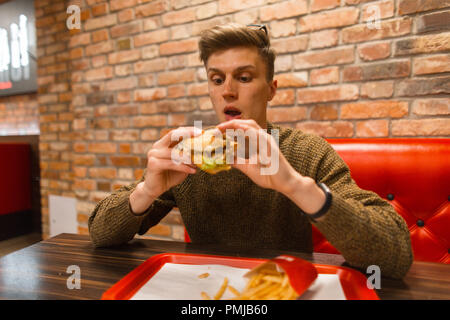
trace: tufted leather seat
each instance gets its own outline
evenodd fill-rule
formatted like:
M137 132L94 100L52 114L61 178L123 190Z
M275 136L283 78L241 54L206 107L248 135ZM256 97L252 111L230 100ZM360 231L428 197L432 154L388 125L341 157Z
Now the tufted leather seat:
M450 150L450 139L328 139L327 140L349 166L353 179L363 189L374 191L381 197L388 200L399 214L404 218L409 228L415 260L438 262L450 264ZM336 249L329 243L317 229L313 226L313 236L314 252L337 253Z
M450 149L450 139L387 139L326 139L349 166L353 179L363 189L374 191L381 197L388 200L399 214L404 218L409 228L415 260L438 262L450 264ZM330 253L339 253L324 237L317 228L313 227L313 244L315 252ZM185 240L190 241L186 231Z

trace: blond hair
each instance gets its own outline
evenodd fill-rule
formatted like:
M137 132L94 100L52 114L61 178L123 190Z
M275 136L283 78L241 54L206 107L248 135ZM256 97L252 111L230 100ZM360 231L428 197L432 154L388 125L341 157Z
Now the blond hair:
M275 51L270 46L270 40L268 35L262 27L248 26L235 23L231 23L229 24L216 26L210 29L205 30L201 32L199 42L200 60L204 63L205 67L210 55L216 52L236 47L256 47L267 68L266 78L268 82L273 80L274 72L274 63L276 55Z

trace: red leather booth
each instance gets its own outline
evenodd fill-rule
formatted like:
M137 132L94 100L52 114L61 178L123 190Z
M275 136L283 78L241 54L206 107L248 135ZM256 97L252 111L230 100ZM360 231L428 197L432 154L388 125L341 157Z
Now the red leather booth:
M348 165L351 171L352 177L361 188L376 192L379 196L389 201L400 215L405 219L410 231L412 246L415 260L450 263L450 139L328 139L328 141ZM313 227L313 240L315 252L332 253L337 253L336 249L329 243L317 229Z
M32 205L31 200L31 149L29 144L21 143L0 143L0 236L0 240L6 239L24 233L30 228L32 215L31 209Z
M404 218L410 230L411 240L415 260L445 263L450 264L450 139L392 139L326 139L344 160L350 168L352 177L361 188L375 192L381 197L388 200L399 214ZM335 249L313 225L313 243L315 252L330 253L339 253ZM185 240L189 242L189 236L185 232Z

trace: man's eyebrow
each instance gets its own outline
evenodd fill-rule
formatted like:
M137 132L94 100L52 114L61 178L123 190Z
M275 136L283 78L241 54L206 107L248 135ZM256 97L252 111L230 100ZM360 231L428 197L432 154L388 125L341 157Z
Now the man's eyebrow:
M255 69L257 68L253 65L243 65L245 66L241 66L235 69L234 72L239 71L237 72L247 69ZM214 72L223 73L223 71L217 68L211 67L212 68L208 68L207 72Z

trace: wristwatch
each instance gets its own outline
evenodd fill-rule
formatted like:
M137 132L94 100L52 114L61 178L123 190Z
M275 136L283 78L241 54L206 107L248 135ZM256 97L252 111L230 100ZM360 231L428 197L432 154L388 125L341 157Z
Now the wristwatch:
M332 194L329 188L323 183L318 183L317 185L324 191L326 198L325 202L321 209L317 212L313 214L308 214L309 218L310 218L315 221L315 219L317 219L324 215L326 213L327 213L331 205L332 199Z

